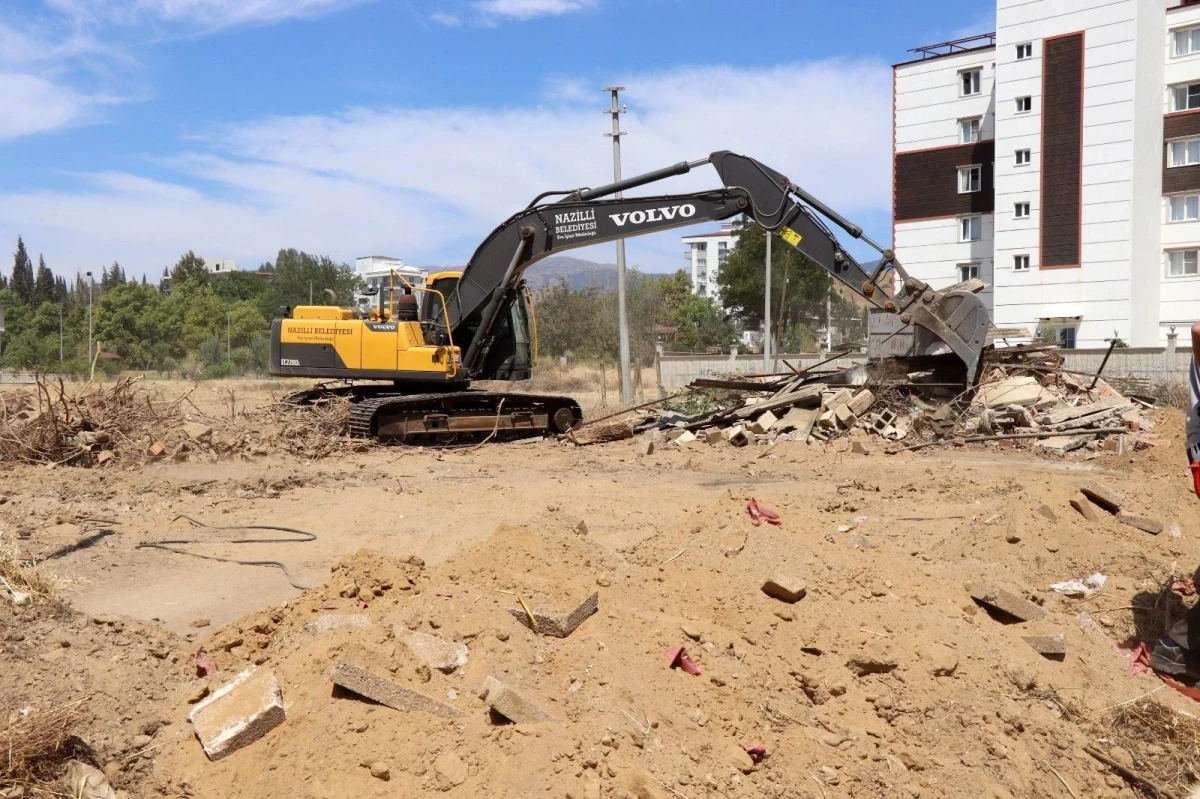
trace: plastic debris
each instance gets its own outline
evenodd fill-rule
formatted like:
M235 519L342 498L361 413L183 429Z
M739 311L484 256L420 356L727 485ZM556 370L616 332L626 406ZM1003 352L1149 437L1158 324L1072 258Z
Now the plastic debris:
M668 666L672 669L678 668L687 673L694 676L700 676L702 672L698 665L691 659L685 647L681 646L671 650Z
M756 499L752 497L747 504L747 510L755 526L759 526L763 520L775 526L781 525L781 519L778 513L768 506L759 504Z
M767 750L765 746L761 744L755 744L751 745L743 744L741 746L751 758L754 763L759 763L767 756Z
M1057 593L1074 598L1089 598L1099 592L1107 580L1107 576L1101 573L1095 573L1087 577L1051 584L1050 588Z
M205 649L199 649L193 656L196 668L197 676L204 677L216 672L217 666L214 658Z

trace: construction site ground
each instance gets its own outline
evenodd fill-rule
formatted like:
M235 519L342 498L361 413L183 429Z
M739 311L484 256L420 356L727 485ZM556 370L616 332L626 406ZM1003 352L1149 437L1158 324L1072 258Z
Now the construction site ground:
M356 797L360 796L619 797L1118 797L1147 792L1085 752L1090 745L1163 782L1165 765L1183 757L1156 739L1122 740L1109 723L1114 709L1141 696L1195 716L1198 706L1148 673L1133 677L1116 643L1157 634L1161 584L1172 573L1189 578L1200 563L1200 507L1186 474L1181 412L1152 411L1162 443L1134 453L1082 452L1054 459L997 443L886 455L878 438L860 455L845 438L825 446L783 441L763 458L764 446L669 445L644 456L636 439L584 447L550 441L441 449L371 445L313 461L286 453L80 468L19 465L0 471L0 533L61 580L68 609L47 601L0 609L0 696L31 707L80 700L83 714L77 733L116 788L136 797ZM197 699L256 663L280 679L287 719L262 739L218 761L208 761L186 718ZM193 528L180 514L214 525L282 525L318 534L310 543L188 545L194 551L241 560L281 560L308 592L293 588L278 568L215 562L137 546L148 541L245 536ZM333 689L329 670L346 657L462 711L456 718L398 711ZM1098 480L1125 494L1124 511L1162 521L1169 531L1153 536L1102 512L1090 522L1068 504L1087 480ZM1043 606L1046 618L1019 624L993 618L963 588L968 581L991 581ZM566 609L598 592L599 611L564 639L536 635L509 608ZM554 717L555 722L504 725L476 695L490 674ZM467 644L468 663L449 675L429 670L400 643L412 630ZM1109 575L1102 592L1084 601L1055 594L1049 584L1096 573ZM760 590L777 573L804 581L807 595L791 605ZM190 399L204 414L229 414L229 387L196 389ZM1023 636L1064 634L1066 658L1045 659ZM783 524L755 526L746 509L750 498L777 511ZM271 400L266 389L235 385L235 410ZM702 674L668 668L671 650L684 645ZM335 614L367 615L370 626L313 625ZM195 652L213 657L217 673L198 678ZM766 747L757 764L744 749Z

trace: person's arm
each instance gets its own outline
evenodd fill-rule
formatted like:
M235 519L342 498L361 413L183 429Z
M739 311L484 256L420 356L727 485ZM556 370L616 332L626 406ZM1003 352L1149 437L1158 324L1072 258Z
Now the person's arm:
M1193 362L1200 362L1200 321L1197 321L1191 328Z

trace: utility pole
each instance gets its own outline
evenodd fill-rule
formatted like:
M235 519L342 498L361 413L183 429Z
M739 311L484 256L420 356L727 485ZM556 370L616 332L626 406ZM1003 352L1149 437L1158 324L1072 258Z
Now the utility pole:
M616 240L619 344L619 381L621 402L627 405L633 402L630 368L630 349L626 302L626 267L624 238ZM611 108L603 113L611 114L612 124L612 132L603 134L612 138L613 145L614 182L621 181L620 138L625 133L620 130L619 117L626 109L620 106L618 94L626 87L610 86L603 89L611 93ZM623 192L617 192L615 197L620 200L623 196Z
M89 281L88 330L88 350L87 359L89 366L93 359L93 328L92 315L93 297L94 279L92 271L87 271L86 275Z
M227 362L231 362L231 313L227 311Z
M60 350L59 356L60 366L61 367L64 361L63 328L63 308L62 303L59 303L59 328Z
M309 279L309 305L311 306L313 302L313 281Z
M773 234L771 230L764 228L766 239L765 274L763 345L763 360L764 372L770 372L771 332L771 288L772 242Z

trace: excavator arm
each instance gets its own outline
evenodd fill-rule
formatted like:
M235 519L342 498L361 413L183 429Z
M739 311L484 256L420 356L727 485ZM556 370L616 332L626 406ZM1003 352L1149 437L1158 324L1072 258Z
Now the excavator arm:
M593 189L544 193L493 231L472 256L447 304L447 321L455 342L466 346L462 364L468 377L478 375L493 343L503 311L515 301L522 273L532 264L552 254L575 248L707 222L724 220L740 214L747 215L794 247L871 305L900 316L903 322L928 329L964 361L968 383L974 382L989 323L987 310L973 293L959 290L937 291L906 273L891 250L879 247L856 226L780 174L752 158L721 150L706 159L675 165ZM722 188L700 192L640 197L605 199L622 191L686 173L707 162L715 168L723 184ZM881 256L875 264L861 265L843 248L824 220L874 248ZM897 273L899 290L894 293L884 284L889 271ZM436 322L431 331L437 338Z

